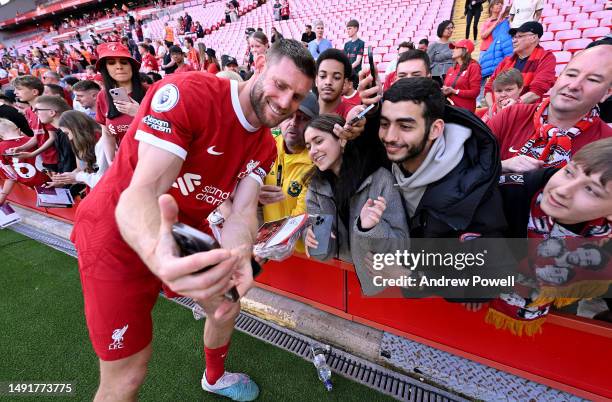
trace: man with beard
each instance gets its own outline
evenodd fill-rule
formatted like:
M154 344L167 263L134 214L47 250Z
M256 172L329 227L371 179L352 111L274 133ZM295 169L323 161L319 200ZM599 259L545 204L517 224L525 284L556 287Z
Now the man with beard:
M432 79L421 77L400 79L384 93L380 119L379 137L385 148L388 159L392 162L392 170L403 198L409 220L410 238L432 238L437 237L456 238L500 235L506 221L498 217L502 207L500 195L496 185L500 172L499 158L494 138L484 124L471 113L447 105L438 85ZM376 89L372 89L362 95L371 103L372 99L369 95L376 93Z
M335 48L330 48L319 55L316 65L317 69L316 84L319 100L319 104L320 114L338 114L346 120L348 113L353 106L344 100L342 96L345 79L350 79L352 72L351 64L345 53Z
M515 104L500 111L487 123L499 141L503 171L521 173L542 167L563 167L577 151L589 143L612 136L612 128L599 118L599 111L597 104L606 100L612 93L612 45L601 45L581 51L570 61L558 78L551 90L550 97L537 104Z
M265 54L255 58L256 72L249 82L240 83L197 72L173 75L153 85L146 95L111 168L78 208L72 239L77 248L85 305L85 313L91 341L100 361L100 383L95 400L136 400L152 351L152 331L151 312L162 286L198 302L206 312L204 335L206 367L201 383L203 390L246 402L255 399L260 390L247 375L225 372L225 363L231 336L240 305L224 299L224 294L235 285L241 297L254 285L251 264L252 245L257 226L256 212L259 192L269 168L276 158L275 143L267 127L274 127L294 114L312 86L315 70L314 60L298 41L280 40ZM209 233L206 217L231 195L233 199L230 215L226 218L220 239L221 248L178 258L171 230L172 224L179 221Z
M315 94L309 93L293 116L280 124L281 134L276 137L277 158L265 180L258 199L263 206L264 222L274 221L289 216L295 216L306 212L305 197L307 192L307 188L303 181L304 175L313 167L305 146L304 133L306 127L311 120L319 114L319 108Z

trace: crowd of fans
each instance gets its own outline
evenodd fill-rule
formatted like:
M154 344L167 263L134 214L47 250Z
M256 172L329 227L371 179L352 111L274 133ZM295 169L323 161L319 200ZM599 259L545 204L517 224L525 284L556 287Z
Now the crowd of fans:
M599 141L612 136L609 120L609 98L612 82L611 37L594 42L593 49L577 53L557 79L555 55L538 44L545 31L539 21L543 3L517 0L504 11L502 0L490 0L488 17L482 26L479 62L471 57L476 45L469 39L472 21L474 38L484 2L466 1L466 39L451 41L455 25L449 19L440 23L437 30L438 41L400 42L397 58L388 64L384 83L363 70L366 43L359 36L359 21L347 21L347 41L342 49L335 49L325 35L324 21L318 20L306 26L300 40L316 62L316 78L312 92L305 98L295 115L280 125L280 135L276 137L278 157L261 190L260 198L265 222L301 213L337 215L333 225L334 246L321 256L356 262L355 252L366 238L459 237L468 232L484 236L505 235L509 222L498 216L504 209L501 190L494 187L501 174L528 175L535 169L579 169L583 175L601 174L601 188L606 189L609 170L591 172L588 163L578 166L571 163L574 154L593 142L588 155L609 152L609 141ZM11 79L1 98L3 166L14 173L6 178L0 200L4 203L15 183L68 187L81 196L94 187L111 164L148 90L165 76L199 70L242 83L260 68L256 60L284 37L273 28L269 38L259 27L246 29L247 54L220 56L205 44L205 31L187 12L164 25L163 37L152 38L140 21L127 20L123 32L120 27L105 35L90 34L88 39L47 51L35 46L22 56L11 49L3 52L0 77ZM345 126L347 119L382 97L383 107L368 115L365 133L356 139L338 136L337 127ZM274 0L274 20L290 17L288 1ZM228 2L228 23L238 19L239 2ZM310 229L306 238L306 251L319 243ZM16 165L37 167L24 176ZM421 117L405 123L400 117L406 113ZM610 194L600 196L610 212ZM496 140L475 119L487 124ZM418 133L416 141L410 139L410 132Z
M258 198L264 223L303 213L332 216L330 238L318 238L311 226L297 249L310 255L324 239L328 247L311 255L319 259L338 258L354 264L365 293L372 291L365 284L373 274L370 262L377 240L400 244L410 239L504 237L556 238L565 243L578 238L594 238L601 241L594 260L592 249L568 250L570 263L535 273L542 284L572 284L585 264L592 270L605 270L611 254L607 240L612 232L612 129L609 125L609 99L612 92L612 38L602 38L576 54L557 78L555 55L538 44L545 30L538 20L542 11L542 2L517 0L505 11L501 0L491 0L481 33L480 62L471 57L476 45L469 38L472 21L474 39L484 2L466 1L466 39L452 41L454 25L450 19L439 23L436 41L400 42L397 59L388 64L384 82L363 68L366 44L359 36L359 20L347 21L344 49L335 49L325 35L324 21L318 20L307 26L299 41L286 40L276 29L267 36L262 29L250 28L244 34L249 46L246 55L221 55L206 46L204 29L187 13L165 24L162 37L153 38L139 22L127 22L127 33L118 29L49 51L37 46L23 55L5 50L0 74L11 78L0 99L0 158L4 179L0 200L4 204L17 181L26 186L64 187L86 200L91 189L108 184L102 179L123 152L135 125L166 134L183 128L150 112L145 117L141 103L155 112L171 110L180 96L170 88L180 81L207 80L223 87L227 78L233 87L255 75L250 102L265 102L257 87L266 71L264 55L297 45L315 68L311 92L291 99L298 109L279 125L274 139L277 155L269 171L264 171ZM554 296L528 295L503 296L490 302L488 321L502 327L517 328L501 321L508 319L526 324L543 319L553 305L559 307L581 298L574 293L559 304ZM287 1L274 0L274 19L291 18ZM228 2L229 23L238 17L239 2ZM364 120L348 123L368 105L374 105ZM138 130L135 138L156 145L146 132ZM287 91L289 84L279 79L273 85L277 91ZM264 105L254 105L256 116L262 121ZM482 308L482 303L464 302L469 309ZM222 213L232 202L230 195L219 209ZM609 309L597 317L611 322ZM386 274L400 276L402 269L397 267ZM304 81L293 85L311 87L305 74ZM187 110L193 121L201 111ZM583 265L580 252L590 256ZM221 156L210 146L207 153ZM208 75L188 75L199 70Z

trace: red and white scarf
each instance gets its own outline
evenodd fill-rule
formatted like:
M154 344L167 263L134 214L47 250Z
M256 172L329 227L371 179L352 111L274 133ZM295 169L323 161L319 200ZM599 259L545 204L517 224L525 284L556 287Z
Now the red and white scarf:
M572 152L572 139L586 131L593 125L594 121L599 115L599 110L597 105L571 128L566 130L562 130L548 123L548 107L550 103L550 98L545 98L537 108L533 118L533 122L535 130L532 136L519 151L519 154L526 155L545 162L544 167L562 167L566 165L571 158Z
M563 307L583 298L601 297L612 283L612 264L608 250L612 240L612 223L604 218L596 219L584 225L579 233L574 233L543 212L540 206L543 195L541 191L533 197L528 224L529 256L521 265L517 281L518 285L514 293L503 294L491 302L485 320L499 329L506 329L517 335L532 335L541 332L541 327L552 306ZM577 265L569 255L573 252L588 247L599 253L602 263L599 267Z

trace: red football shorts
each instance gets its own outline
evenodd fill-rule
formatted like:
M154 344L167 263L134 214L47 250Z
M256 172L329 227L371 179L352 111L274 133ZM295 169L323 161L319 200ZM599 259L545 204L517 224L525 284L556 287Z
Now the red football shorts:
M106 361L118 360L135 354L144 349L152 340L152 321L151 312L159 296L159 292L162 287L161 281L152 274L135 278L115 280L105 280L85 275L81 272L80 276L83 291L85 315L90 338L94 349L99 358Z

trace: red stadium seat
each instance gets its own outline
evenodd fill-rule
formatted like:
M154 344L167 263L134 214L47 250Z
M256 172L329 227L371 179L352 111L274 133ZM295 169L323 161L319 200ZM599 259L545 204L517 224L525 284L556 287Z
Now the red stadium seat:
M577 39L582 37L582 33L580 30L576 30L568 29L569 30L560 31L556 33L555 38L558 41L564 41L572 39Z
M556 16L559 14L558 9L545 7L542 12L542 17L547 17Z
M544 24L554 24L561 23L565 21L565 16L561 15L559 15L555 16L545 17L543 20Z
M589 28L593 28L598 26L598 20L587 19L586 20L576 21L574 24L573 28L575 29L579 29L583 30Z
M598 39L605 36L610 33L610 27L603 26L605 27L597 27L586 29L582 32L582 37L584 38L588 38L594 40Z
M551 41L554 40L554 35L552 32L548 31L546 31L540 39L541 42Z
M566 21L575 22L575 21L588 20L589 16L589 14L587 13L575 13L577 14L572 14L566 15Z
M600 2L598 3L587 5L584 6L582 11L584 12L588 12L590 13L599 11L604 10L604 3L606 2Z
M563 45L563 50L574 52L585 49L587 45L592 42L588 39L574 39L566 41Z
M540 42L540 44L544 49L552 51L559 51L563 49L563 45L561 42L555 41L550 41L546 42Z
M548 31L555 33L555 32L562 31L570 30L572 26L572 22L561 22L557 23L551 23L548 27Z
M556 51L552 54L554 54L557 63L568 63L572 57L572 53L568 51Z
M602 11L598 11L592 12L590 17L591 19L608 20L612 17L612 10L600 10Z
M566 66L568 64L557 64L555 67L555 71L557 78Z
M579 14L581 10L580 11L580 7L569 7L565 8L561 8L560 11L559 9L560 15L564 15Z

